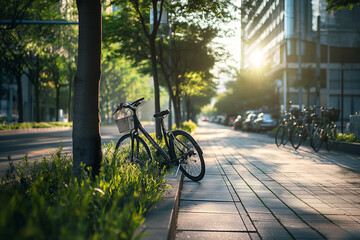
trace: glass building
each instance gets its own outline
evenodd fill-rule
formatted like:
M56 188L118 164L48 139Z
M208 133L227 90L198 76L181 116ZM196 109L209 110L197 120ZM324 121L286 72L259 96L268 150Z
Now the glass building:
M341 95L341 83L343 78L344 113L345 121L351 113L360 112L360 24L360 6L355 6L352 10L346 9L335 11L329 13L326 9L327 4L326 0L264 0L255 2L255 8L249 15L242 27L243 49L243 56L242 67L246 69L251 66L248 60L254 52L260 51L268 69L265 75L271 81L278 80L281 97L279 101L283 110L292 107L304 107L312 105L320 105L340 109Z

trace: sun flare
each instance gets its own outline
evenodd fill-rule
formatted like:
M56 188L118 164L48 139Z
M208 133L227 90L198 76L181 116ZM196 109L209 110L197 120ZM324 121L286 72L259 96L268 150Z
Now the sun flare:
M263 61L262 54L259 50L255 50L250 56L250 62L253 63L251 64L255 66L259 66L261 65Z

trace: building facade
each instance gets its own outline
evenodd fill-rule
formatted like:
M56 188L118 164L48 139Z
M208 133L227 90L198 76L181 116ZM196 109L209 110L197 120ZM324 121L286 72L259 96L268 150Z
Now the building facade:
M254 9L242 27L243 47L243 68L249 68L251 55L256 51L260 51L264 62L268 67L265 76L271 81L277 81L281 96L280 104L283 111L292 107L305 107L313 105L318 105L340 109L342 96L344 101L344 116L346 121L350 114L360 111L360 24L360 6L356 6L351 10L345 9L329 13L326 9L327 4L326 0L264 0L257 1ZM341 95L341 88L343 82L343 95Z

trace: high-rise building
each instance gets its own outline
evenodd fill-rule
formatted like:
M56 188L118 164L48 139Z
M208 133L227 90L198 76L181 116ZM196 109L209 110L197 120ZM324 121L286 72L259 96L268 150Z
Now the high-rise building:
M281 97L280 102L283 110L293 107L305 107L309 105L319 105L341 109L341 83L343 79L344 112L345 120L349 115L360 111L360 24L360 6L355 6L352 10L344 9L329 13L326 9L327 4L326 0L264 0L256 2L255 7L242 27L244 40L243 65L245 69L251 67L251 56L255 53L261 54L264 62L269 67L265 74L269 81L274 81L278 79Z

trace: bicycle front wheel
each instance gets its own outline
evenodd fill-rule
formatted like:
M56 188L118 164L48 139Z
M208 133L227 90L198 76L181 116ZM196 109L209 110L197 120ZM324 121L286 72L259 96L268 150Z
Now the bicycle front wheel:
M182 130L174 130L171 134L173 139L174 147L176 158L180 165L180 169L184 174L187 177L193 181L200 181L204 177L205 173L205 163L203 158L203 154L201 149L195 140L191 136L191 135L186 132Z
M295 150L298 149L301 144L303 139L304 127L299 125L294 125L291 131L290 141L292 145Z
M279 126L276 133L275 138L275 142L278 148L282 143L284 135L284 132L285 130L283 126Z
M117 143L115 148L116 154L120 154L120 156L123 156L125 160L137 164L141 167L143 167L152 160L152 157L151 152L148 146L144 140L140 137L136 135L133 139L132 139L130 134L125 134L127 135L122 136Z

